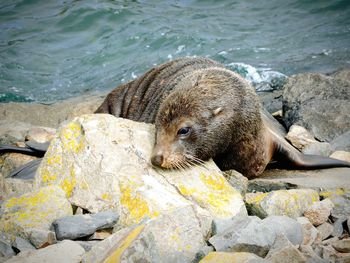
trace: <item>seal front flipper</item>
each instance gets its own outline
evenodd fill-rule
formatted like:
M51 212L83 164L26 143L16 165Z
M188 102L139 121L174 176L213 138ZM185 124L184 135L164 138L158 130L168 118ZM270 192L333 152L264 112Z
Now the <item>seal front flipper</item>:
M278 138L278 139L274 141L275 147L273 158L278 162L268 166L271 168L281 168L306 170L319 169L341 167L350 167L350 163L345 161L317 155L310 155L301 153L286 141L282 138Z

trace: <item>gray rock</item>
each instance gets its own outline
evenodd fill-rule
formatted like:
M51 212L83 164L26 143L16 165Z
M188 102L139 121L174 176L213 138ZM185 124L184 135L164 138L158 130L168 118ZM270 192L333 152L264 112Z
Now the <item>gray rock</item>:
M248 185L248 179L238 172L234 170L227 170L229 171L225 171L223 174L232 187L239 191L242 196L244 196L247 191Z
M284 87L283 100L283 119L288 128L293 124L298 124L304 127L313 133L316 138L321 141L327 141L329 142L350 129L350 81L343 79L335 78L320 74L306 73L292 76L288 80Z
M54 232L47 230L40 229L34 228L28 228L25 230L25 234L24 234L31 243L32 244L37 248L42 248L56 243L56 237Z
M239 215L229 219L215 218L213 219L212 224L212 235L221 234L223 234L227 229L234 228L242 228L246 226L254 217L249 217L246 215Z
M262 257L264 257L268 252L275 239L277 234L284 234L294 244L301 244L303 239L302 232L302 228L300 224L294 220L285 216L272 216L262 220L256 217L249 217L245 220L237 220L236 224L232 226L223 233L215 235L209 239L209 243L214 246L216 251L237 251L254 253Z
M114 226L119 219L119 215L114 212L109 211L93 214L76 215L60 218L54 221L52 225L55 231L58 240L69 239L73 240L78 238L87 236L93 234L97 230L101 229L110 228Z
M317 230L319 234L320 241L322 241L329 237L332 234L333 230L333 225L332 225L327 222L326 222L322 224L317 227Z
M11 246L11 243L1 238L0 239L0 260L3 258L5 260L15 255L15 252L13 250ZM1 262L3 261L0 261Z
M302 254L295 248L283 234L278 234L280 235L277 235L273 244L270 250L266 256L265 259L273 263L280 263L283 258L283 262L290 263L302 263L306 262L306 260Z
M303 240L302 245L312 245L316 240L318 236L318 232L316 228L312 225L308 218L304 217L299 217L295 220L301 224L303 231Z
M261 101L263 106L269 113L273 113L277 111L282 109L282 95L283 91L281 90L276 90L272 92L258 92L258 95Z
M299 223L295 220L289 217L285 216L270 216L262 220L263 225L266 225L271 227L274 231L276 235L282 234L294 245L298 245L302 244L303 240L303 230L301 224Z
M21 252L24 251L29 251L37 249L28 241L20 237L16 237L12 244L12 246L16 248L17 249Z
M18 255L11 258L6 263L24 263L22 262L31 263L45 262L56 263L68 262L71 263L80 263L82 256L85 252L83 248L75 242L69 240L65 240L57 244L49 246L45 248L32 251L27 251L19 253Z
M91 250L84 255L82 262L155 262L190 262L195 259L196 253L206 245L205 240L205 236L201 227L203 223L197 216L192 206L187 206L176 210L168 214L163 214L156 218L143 223L119 230L111 236L95 245ZM206 231L208 232L210 228L210 223Z
M343 225L347 220L347 218L345 217L341 217L339 218L335 221L333 225L333 229L332 236L335 237L340 237L343 233L344 230Z

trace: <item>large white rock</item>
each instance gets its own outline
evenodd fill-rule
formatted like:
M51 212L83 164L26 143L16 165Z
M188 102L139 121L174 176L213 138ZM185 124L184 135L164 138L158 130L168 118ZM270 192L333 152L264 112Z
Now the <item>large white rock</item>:
M209 211L212 217L227 218L232 217L239 213L247 213L240 193L229 185L216 165L211 161L206 163L204 167L194 167L190 169L178 171L165 171L158 169L154 169L150 163L150 158L154 142L155 129L153 125L135 122L104 114L84 115L65 124L58 130L58 134L53 140L38 170L35 181L37 187L54 184L59 185L74 204L92 212L97 212L105 210L114 210L120 214L120 227L140 222L144 217L153 218L167 211L193 204L197 207Z

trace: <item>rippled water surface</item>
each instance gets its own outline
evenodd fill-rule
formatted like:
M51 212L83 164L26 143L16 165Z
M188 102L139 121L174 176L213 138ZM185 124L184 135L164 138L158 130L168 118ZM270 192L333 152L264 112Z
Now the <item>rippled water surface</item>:
M107 91L122 83L138 76L154 65L182 56L207 56L231 66L235 63L243 63L251 66L260 73L275 71L289 75L295 73L309 71L331 72L339 68L350 66L350 0L320 1L273 0L227 1L96 1L22 0L1 0L0 5L0 101L36 101L47 102L70 97L92 91ZM254 74L246 77L254 78Z

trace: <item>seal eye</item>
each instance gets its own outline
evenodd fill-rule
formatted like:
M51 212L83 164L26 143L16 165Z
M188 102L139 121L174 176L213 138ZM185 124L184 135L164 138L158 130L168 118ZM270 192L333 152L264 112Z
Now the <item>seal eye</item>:
M189 127L183 127L179 129L177 133L179 136L186 136L190 134L191 128Z

